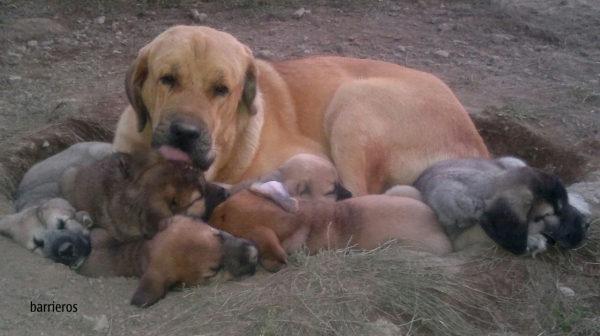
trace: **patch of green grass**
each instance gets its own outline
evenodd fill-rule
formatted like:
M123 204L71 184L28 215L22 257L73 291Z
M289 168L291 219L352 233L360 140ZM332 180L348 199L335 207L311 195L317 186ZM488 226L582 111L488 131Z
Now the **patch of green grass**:
M596 103L600 102L600 93L594 91L588 88L576 86L571 89L571 93L575 98L576 99L582 103Z
M522 106L514 103L508 103L502 107L502 111L505 113L509 116L513 118L524 120L537 120L537 118L528 110Z

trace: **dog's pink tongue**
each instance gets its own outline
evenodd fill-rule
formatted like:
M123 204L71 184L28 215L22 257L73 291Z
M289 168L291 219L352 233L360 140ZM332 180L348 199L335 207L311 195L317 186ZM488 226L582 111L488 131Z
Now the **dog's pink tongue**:
M176 161L185 161L183 162L191 163L191 159L189 158L188 154L180 150L170 146L161 146L159 149L160 152L166 159Z

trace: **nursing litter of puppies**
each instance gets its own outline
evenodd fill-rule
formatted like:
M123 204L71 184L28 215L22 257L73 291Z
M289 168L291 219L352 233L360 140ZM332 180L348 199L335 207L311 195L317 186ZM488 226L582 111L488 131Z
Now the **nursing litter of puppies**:
M0 159L0 171L12 172L0 186L12 198L0 202L0 245L6 283L20 283L22 288L5 287L6 297L23 299L24 312L15 308L0 329L23 331L25 321L36 330L44 323L58 333L86 333L77 323L107 334L320 334L367 335L426 334L473 335L502 333L519 334L595 334L600 328L593 316L600 251L598 233L600 162L592 139L581 139L553 156L544 154L558 141L541 135L563 125L512 107L500 111L474 108L491 93L466 86L443 69L463 66L460 54L438 55L439 66L423 66L393 57L330 51L304 57L272 57L257 47L278 33L253 35L211 20L203 25L176 19L147 31L143 40L135 42L137 54L112 52L113 70L105 76L119 77L121 100L110 100L99 109L80 108L80 120L96 120L112 138L90 132L47 145L44 138L64 117L60 103L48 116L48 126L1 141L7 148L26 148ZM131 23L107 17L120 42L110 44L115 51L133 41L122 36ZM591 110L595 108L594 91L582 98ZM521 128L505 123L492 126L494 118L515 121ZM291 23L321 26L300 16ZM466 54L470 44L454 38ZM390 13L404 18L403 5ZM49 57L53 54L51 44L43 42ZM26 55L38 50L29 42ZM136 28L151 17L140 16ZM98 21L81 32L102 26ZM60 324L51 314L63 314ZM532 132L524 141L523 130ZM413 48L401 52L413 56Z

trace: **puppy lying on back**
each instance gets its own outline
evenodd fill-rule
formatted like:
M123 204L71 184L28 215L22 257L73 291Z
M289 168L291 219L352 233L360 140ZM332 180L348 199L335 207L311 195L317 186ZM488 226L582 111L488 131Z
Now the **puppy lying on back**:
M255 245L246 240L234 237L224 232L215 229L200 221L182 216L177 216L164 220L165 229L154 236L153 240L141 240L123 243L116 240L105 229L92 229L92 243L95 249L76 272L86 276L130 276L141 277L138 287L130 302L139 307L146 307L152 305L166 294L166 290L176 285L183 285L190 287L208 284L216 280L238 279L244 276L253 275L258 264L258 253Z
M509 157L492 160L486 159L466 159L442 161L427 168L413 184L421 192L423 200L435 211L441 224L453 243L455 251L461 250L472 244L481 243L491 240L513 253L519 255L529 251L535 254L545 250L547 237L564 249L577 247L584 239L589 223L585 215L570 203L568 194L560 180L555 176L538 169L529 167L521 160Z
M184 161L167 160L159 151L150 151L146 153L115 153L102 160L68 170L63 176L61 184L61 193L76 209L88 211L96 226L106 229L116 240L123 241L144 238L150 238L160 230L159 223L164 219L180 213L207 219L213 208L228 197L227 190L205 181L203 171Z
M40 200L41 204L28 207L17 213L6 217L0 221L0 234L4 235L28 249L56 262L64 264L73 269L77 268L89 254L91 250L90 238L88 229L92 224L89 214L85 211L77 212L66 200L59 198L55 198L44 201Z
M334 202L326 202L292 198L280 182L271 181L263 184L258 183L234 195L215 209L209 221L210 225L238 237L249 239L258 245L261 264L269 271L278 271L286 265L287 255L306 245L310 253L316 253L320 250L350 247L361 249L374 249L389 240L396 238L404 246L441 255L451 252L451 244L443 230L438 223L434 212L425 204L411 198L376 195L371 195Z
M277 181L282 183L292 197L310 198L315 200L328 201L334 201L343 200L352 197L351 192L344 188L341 184L337 171L332 163L326 159L310 154L299 154L294 156L287 161L282 166L267 173L254 180L250 180L244 181L233 186L230 190L231 194L235 194L242 190L247 189L255 182L265 183L271 181Z

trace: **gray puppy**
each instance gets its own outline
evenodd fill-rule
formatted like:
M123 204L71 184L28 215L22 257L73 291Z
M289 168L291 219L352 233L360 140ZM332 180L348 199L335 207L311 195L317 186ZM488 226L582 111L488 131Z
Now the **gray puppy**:
M92 227L92 221L88 213L84 211L76 212L75 208L67 201L61 198L60 185L64 172L71 168L102 159L111 154L111 147L110 143L90 142L75 144L64 151L34 165L25 175L15 193L15 213L0 220L0 234L7 236L26 248L39 253L56 262L62 263L72 268L77 268L91 251L89 232L88 228Z
M452 241L455 251L461 250L472 244L491 240L518 256L528 251L534 255L545 250L547 241L554 242L563 249L569 249L577 246L584 240L589 224L585 214L585 204L571 196L571 201L565 188L558 178L541 170L527 166L523 161L512 157L506 157L497 159L458 159L439 162L427 168L413 184L421 193L423 201L431 207L437 215L440 223Z

